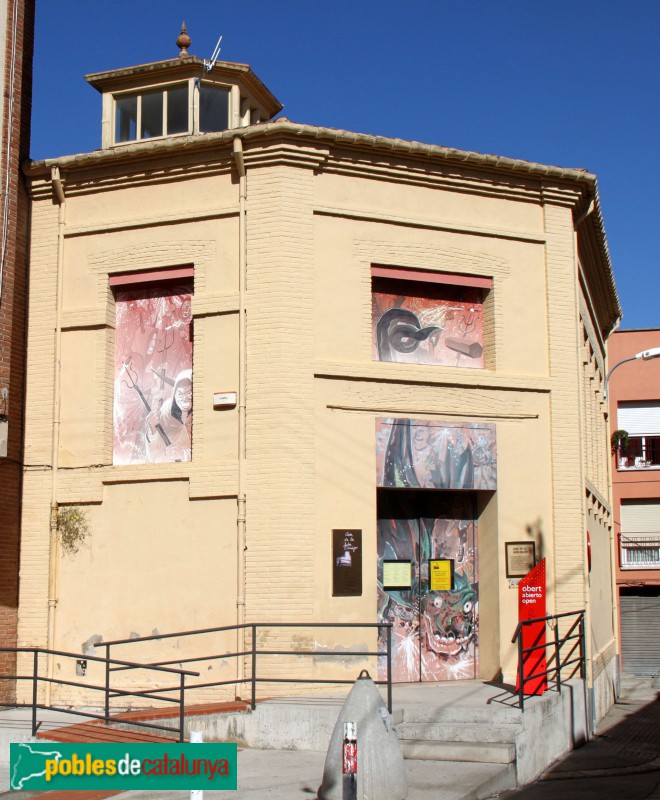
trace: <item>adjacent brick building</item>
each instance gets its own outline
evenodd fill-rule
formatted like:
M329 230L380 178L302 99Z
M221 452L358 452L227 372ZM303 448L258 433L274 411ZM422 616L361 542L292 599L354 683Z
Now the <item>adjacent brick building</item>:
M610 427L612 434L612 474L615 542L617 551L616 580L618 595L622 666L624 671L639 675L660 675L660 357L660 329L619 330L610 338L609 365L613 370L609 383Z
M595 718L611 704L616 677L607 438L603 394L606 338L620 318L594 176L586 172L274 119L282 106L246 65L218 61L212 68L185 52L179 58L87 76L103 97L102 150L32 163L27 171L33 202L30 356L27 396L27 459L54 467L25 474L20 641L77 652L102 639L261 621L393 621L397 681L514 677L517 658L511 639L518 617L517 569L506 555L547 559L548 612L587 610L588 681ZM353 634L297 629L295 647L335 649L334 662L279 661L280 676L327 675L331 666L355 678L355 666L341 654L356 647ZM53 520L82 511L89 531L70 547L54 534ZM207 682L242 678L241 658L216 659L205 673ZM179 661L185 651L166 638L153 644L149 660ZM246 635L241 627L217 638L218 653L246 647ZM50 675L73 679L76 664L58 656L48 666ZM94 701L87 695L59 685L52 690L57 701ZM104 680L90 664L89 681ZM358 645L376 645L364 631Z
M19 585L20 523L23 461L23 413L26 346L28 201L21 165L29 155L33 39L34 35L34 0L1 0L0 5L0 94L2 129L0 150L0 647L16 646ZM15 673L13 656L0 653L0 672L8 675ZM14 691L12 683L3 680L0 684L0 699L11 697Z

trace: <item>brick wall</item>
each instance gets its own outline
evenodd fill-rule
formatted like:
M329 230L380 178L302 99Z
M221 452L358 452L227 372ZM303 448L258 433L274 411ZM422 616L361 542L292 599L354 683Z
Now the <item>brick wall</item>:
M18 598L18 578L20 547L20 506L23 451L23 402L24 388L28 213L27 197L20 164L29 156L33 40L34 34L34 0L10 0L0 4L0 13L6 16L6 41L0 42L0 57L3 63L5 86L2 125L2 148L0 158L0 208L7 221L0 305L0 413L7 415L9 436L7 458L0 458L0 647L10 647L16 644ZM13 657L0 653L0 675L15 673ZM12 683L0 682L0 701L11 699L15 693ZM6 401L1 398L3 389L7 394ZM5 225L0 222L0 236ZM13 110L10 102L13 89Z
M248 312L247 402L249 407L247 494L248 533L246 568L246 620L308 620L314 613L314 488L313 281L313 172L284 166L250 170L249 179L248 262L250 266ZM272 572L266 588L263 579L264 564L269 564ZM289 287L295 287L294 297Z
M552 312L549 317L550 368L553 384L551 399L555 537L554 548L556 599L556 613L585 608L586 567L585 550L586 546L585 521L583 516L584 478L580 451L583 446L579 389L582 377L577 354L579 343L578 294L576 276L576 260L573 245L573 219L569 209L546 204L544 210L547 241L546 257L548 281L548 305Z

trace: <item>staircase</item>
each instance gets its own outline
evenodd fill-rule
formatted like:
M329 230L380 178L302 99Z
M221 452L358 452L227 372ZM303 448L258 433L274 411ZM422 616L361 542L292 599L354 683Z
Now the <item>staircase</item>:
M556 759L586 739L586 728L583 683L576 680L564 685L562 693L551 691L540 697L526 699L524 714L517 706L517 697L509 688L476 682L430 685L395 686L393 719L405 759L417 761L414 771L436 782L438 772L460 783L475 779L479 784L479 797L486 797L531 782ZM339 694L273 698L259 702L255 710L240 701L186 707L186 736L191 729L202 732L204 741L232 741L244 748L325 752L345 695ZM174 710L119 713L107 727L100 721L88 721L41 733L40 738L65 742L176 742L178 717ZM136 729L135 721L149 721L172 728L172 738L163 730Z
M408 706L395 714L396 729L401 743L404 758L425 760L461 762L476 762L493 764L512 765L512 771L516 760L516 737L522 730L522 716L519 710L506 707L462 708Z

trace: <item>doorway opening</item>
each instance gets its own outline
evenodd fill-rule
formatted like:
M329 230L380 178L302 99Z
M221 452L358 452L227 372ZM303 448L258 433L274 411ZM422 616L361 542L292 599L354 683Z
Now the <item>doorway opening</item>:
M397 489L378 489L378 621L392 623L392 680L398 682L437 681L477 678L478 671L478 581L476 493L471 491ZM384 679L386 668L383 658L379 661L379 678Z

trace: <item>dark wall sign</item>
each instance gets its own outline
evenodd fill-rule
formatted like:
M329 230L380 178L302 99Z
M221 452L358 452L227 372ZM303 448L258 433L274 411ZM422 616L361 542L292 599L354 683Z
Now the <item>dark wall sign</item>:
M362 530L356 529L333 529L332 534L333 582L333 596L337 597L348 596L361 596L362 592Z

